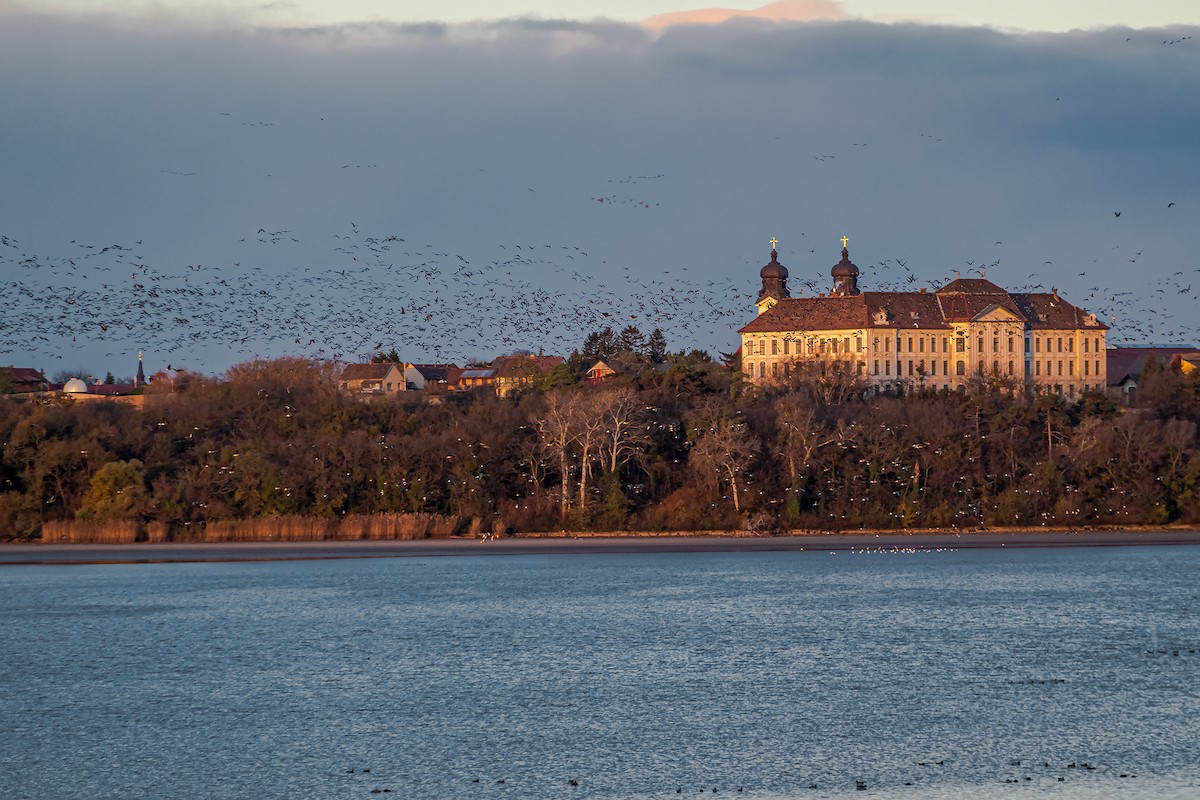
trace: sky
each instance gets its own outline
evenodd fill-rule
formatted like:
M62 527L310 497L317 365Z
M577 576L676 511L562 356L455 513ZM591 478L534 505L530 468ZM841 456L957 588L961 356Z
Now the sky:
M463 363L521 349L566 354L600 325L663 328L672 349L734 350L737 328L752 318L760 268L775 236L795 296L827 291L845 234L864 289L920 288L979 273L1013 291L1058 291L1112 324L1111 344L1200 344L1200 188L1200 10L1180 3L1082 4L1066 19L1035 3L980 4L847 2L789 0L737 18L677 2L528 5L383 3L134 4L0 1L0 363L125 376L144 350L148 372L171 366L212 373L249 358L297 355L350 360L393 346L408 361Z
M1189 0L1143 0L1137 4L1122 0L1047 3L1043 0L905 0L784 0L768 4L757 0L727 0L706 7L687 0L263 0L248 2L201 0L157 0L153 3L130 0L41 0L28 6L59 13L161 13L168 11L272 25L328 25L352 21L385 20L395 22L463 22L530 16L551 19L593 20L598 18L634 22L665 14L693 13L715 8L744 13L769 8L769 14L883 21L914 21L927 24L977 25L1033 31L1063 31L1121 25L1138 28L1200 22L1200 7Z

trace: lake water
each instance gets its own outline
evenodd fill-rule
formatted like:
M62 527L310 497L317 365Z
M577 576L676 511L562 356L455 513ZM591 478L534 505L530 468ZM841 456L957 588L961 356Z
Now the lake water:
M1200 547L1119 547L935 552L733 553L479 557L254 563L0 567L0 796L11 798L654 798L709 795L767 798L876 797L901 798L1198 798L1200 788Z

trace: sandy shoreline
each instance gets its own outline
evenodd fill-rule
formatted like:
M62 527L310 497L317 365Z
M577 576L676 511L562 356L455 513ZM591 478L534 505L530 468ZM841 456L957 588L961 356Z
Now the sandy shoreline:
M1200 530L1168 528L1105 531L1093 530L1075 531L895 532L807 533L778 536L750 536L726 534L644 535L581 535L567 534L529 535L485 541L460 538L407 541L350 541L223 543L191 543L87 545L20 543L0 544L0 565L105 564L257 561L503 555L599 554L630 553L840 551L871 549L944 549L1125 546L1151 546L1200 544Z

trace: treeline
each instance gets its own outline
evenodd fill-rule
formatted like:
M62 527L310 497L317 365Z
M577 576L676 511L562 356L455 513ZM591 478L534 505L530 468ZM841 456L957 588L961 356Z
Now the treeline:
M981 381L964 392L901 397L868 396L852 378L834 373L797 374L789 385L762 392L699 352L654 359L628 350L614 357L622 373L597 386L580 382L588 361L581 355L515 400L486 391L363 402L337 392L334 366L297 358L237 365L221 377L179 376L171 393L148 396L145 411L113 403L0 400L0 536L36 538L48 521L136 521L139 525L196 526L220 521L286 517L342 519L352 515L419 514L450 518L461 532L571 530L826 529L1200 523L1199 385L1195 377L1151 365L1141 379L1135 408L1127 410L1096 393L1069 407L1049 397L1027 397Z

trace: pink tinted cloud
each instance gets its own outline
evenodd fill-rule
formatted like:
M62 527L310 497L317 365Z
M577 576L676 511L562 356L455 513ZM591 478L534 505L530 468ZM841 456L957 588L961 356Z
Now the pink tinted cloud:
M838 20L847 16L840 3L833 0L779 0L755 9L708 8L662 14L650 17L642 21L643 26L657 33L669 27L680 25L715 25L729 19L740 17L779 21Z

